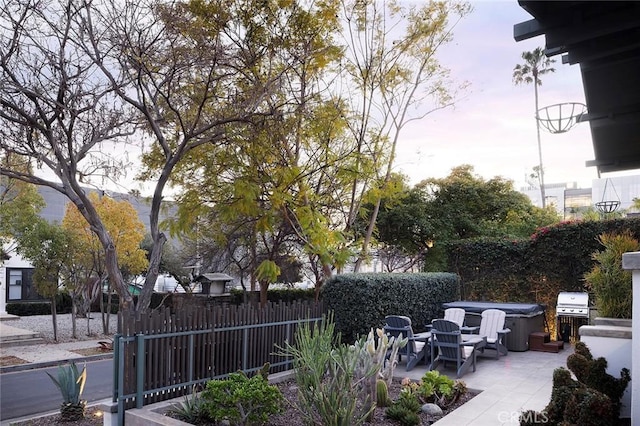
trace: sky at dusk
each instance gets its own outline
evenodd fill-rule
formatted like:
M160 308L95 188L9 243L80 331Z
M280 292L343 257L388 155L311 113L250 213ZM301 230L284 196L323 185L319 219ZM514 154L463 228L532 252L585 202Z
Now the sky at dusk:
M453 167L463 164L471 164L477 174L487 179L498 176L513 180L516 189L526 185L525 178L538 164L534 93L533 85L514 86L512 79L514 66L522 62L521 53L544 46L544 35L517 43L513 37L513 25L533 18L514 1L472 1L473 12L457 24L454 30L454 41L441 50L439 57L442 64L451 70L452 77L459 81L467 81L469 86L464 96L459 99L454 107L432 113L420 121L411 123L401 134L394 170L408 174L411 185L430 177L446 177ZM565 134L552 134L541 130L542 152L546 183L577 182L579 187L591 187L591 180L598 177L596 167L585 167L585 162L594 159L589 123L579 123ZM560 103L575 102L586 103L579 65L563 64L559 55L554 57L556 72L544 75L539 90L539 107L544 107ZM625 174L638 174L638 170L619 174L602 174L602 178Z

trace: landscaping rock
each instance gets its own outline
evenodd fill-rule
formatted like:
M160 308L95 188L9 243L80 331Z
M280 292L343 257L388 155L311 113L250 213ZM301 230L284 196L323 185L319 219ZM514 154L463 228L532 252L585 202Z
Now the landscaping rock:
M421 409L423 413L434 416L441 416L443 415L443 411L438 405L431 403L427 403L423 405Z

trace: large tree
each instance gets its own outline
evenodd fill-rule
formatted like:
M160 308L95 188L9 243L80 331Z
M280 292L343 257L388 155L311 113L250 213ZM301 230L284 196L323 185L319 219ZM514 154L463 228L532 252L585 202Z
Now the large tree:
M70 255L73 251L73 239L59 224L51 224L42 218L38 218L17 237L18 244L17 250L23 257L31 261L34 268L33 280L37 293L51 300L51 308L54 340L57 340L57 316L56 297L62 284L61 277L61 272L65 264L69 262Z
M8 253L14 248L15 238L23 232L37 220L39 212L44 206L44 201L38 192L36 186L19 180L0 175L0 265L9 254L5 252L5 246ZM30 169L29 162L23 158L5 152L0 158L0 169L5 168L23 169L27 173Z
M452 169L449 176L440 179L434 178L424 180L412 188L406 188L398 195L390 199L383 199L377 222L377 241L384 253L399 253L404 255L405 262L415 256L424 258L424 254L433 251L434 253L448 241L481 237L504 238L527 238L539 227L559 222L560 218L556 211L551 206L543 209L532 205L527 196L514 190L512 182L499 177L486 180L474 174L472 165L462 165ZM409 262L410 267L416 262Z
M70 293L74 302L73 317L73 327L74 335L76 330L75 316L77 309L76 303L81 301L82 297L93 292L89 291L107 280L108 276L103 248L99 240L77 208L74 204L68 203L62 225L66 231L74 240L74 249L70 254L70 261L65 265L63 272L67 289ZM124 276L134 277L146 271L148 267L147 252L140 247L145 235L144 225L140 220L134 207L127 200L116 200L106 195L101 196L96 192L91 192L89 197L107 231L112 239L118 264ZM109 319L110 305L105 316L103 309L103 330L105 334L109 334ZM107 294L111 294L112 284L110 279Z
M539 183L541 196L542 208L546 207L546 200L544 184L544 172L540 134L539 109L538 86L543 85L540 76L556 71L551 65L556 61L547 57L541 47L539 47L530 52L528 51L522 53L523 64L518 64L514 67L513 76L513 80L516 85L525 84L533 84L534 88L535 113L537 136L539 163L536 171Z
M271 9L270 19L265 26L286 37L280 56L272 59L272 66L283 70L280 90L266 95L264 101L275 114L253 119L226 136L233 149L221 150L209 145L200 147L174 173L172 180L184 190L179 198L181 229L193 229L197 235L191 235L201 249L196 258L207 252L209 258L218 260L217 267L235 268L239 274L248 274L252 290L259 284L264 303L269 283L280 280L284 260L292 256L307 256L317 261L316 289L336 265L342 264L347 257L344 243L332 213L342 209L340 180L350 167L350 157L353 152L342 136L344 127L344 104L338 99L332 98L326 90L326 75L339 58L341 51L333 42L337 25L336 2L303 3L304 2L265 2ZM152 158L148 157L146 164L153 168ZM209 9L202 9L200 13L214 13Z
M343 5L345 27L343 33L347 49L343 76L350 91L347 97L350 102L349 124L360 160L356 163L345 229L350 230L357 218L364 194L377 194L367 229L362 237L360 250L355 266L356 272L367 257L382 199L391 179L397 147L403 130L410 122L421 119L433 111L452 105L457 91L449 77L449 71L441 65L437 57L439 48L453 39L452 31L458 21L470 12L470 6L464 2L434 1L411 5L398 1L344 0Z
M271 60L286 42L281 33L273 33L268 21L269 2L224 1L173 3L152 0L113 2L108 0L88 2L21 0L4 4L0 10L0 145L4 150L32 160L55 175L55 179L45 179L40 175L2 168L1 174L36 184L49 186L68 196L97 235L105 252L105 266L124 307L131 307L133 302L119 268L113 241L81 183L100 174L112 180L124 169L123 161L129 148L126 137L143 128L147 136L136 133L137 139L150 147L158 167L145 177L154 181L150 218L150 233L153 243L146 279L137 308L142 311L148 308L166 237L159 226L159 213L164 192L173 169L193 149L206 144L221 145L234 124L272 113L262 102L265 95L277 89L282 69L271 66Z

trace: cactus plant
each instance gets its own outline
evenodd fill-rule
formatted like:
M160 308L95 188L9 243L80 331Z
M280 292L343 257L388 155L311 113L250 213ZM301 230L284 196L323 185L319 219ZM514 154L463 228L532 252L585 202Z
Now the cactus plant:
M47 372L48 375L60 391L63 399L60 410L62 421L73 421L82 419L85 415L87 401L81 399L86 381L86 364L80 373L74 361L67 365L62 365L58 367L58 371L57 378Z

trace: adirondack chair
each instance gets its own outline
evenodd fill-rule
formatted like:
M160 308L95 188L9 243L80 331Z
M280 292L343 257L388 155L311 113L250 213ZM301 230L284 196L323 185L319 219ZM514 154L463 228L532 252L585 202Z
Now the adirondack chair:
M402 356L407 356L406 371L410 371L422 360L428 356L428 348L426 336L414 335L410 318L406 316L401 316L391 315L385 317L385 322L384 331L387 335L399 338L400 335L409 339L405 348L400 348L398 352L399 360L401 360Z
M466 313L464 309L460 308L448 308L444 310L444 319L456 323L459 327L463 328ZM433 324L427 324L426 326L427 330L431 330Z
M511 330L504 327L505 325L506 314L504 311L495 309L487 309L482 312L481 317L481 321L478 332L479 335L486 338L487 343L485 347L496 351L495 357L497 358L501 355L508 355L508 350L505 343L506 336ZM484 352L484 347L481 351Z
M444 310L444 319L456 323L459 327L463 327L466 313L464 309L460 308L449 308Z
M476 371L476 352L485 346L486 341L482 336L466 335L462 334L459 326L454 322L443 319L437 319L432 322L431 354L432 362L430 369L435 369L441 361L446 367L446 361L451 361L456 363L456 377L459 378L471 367Z

